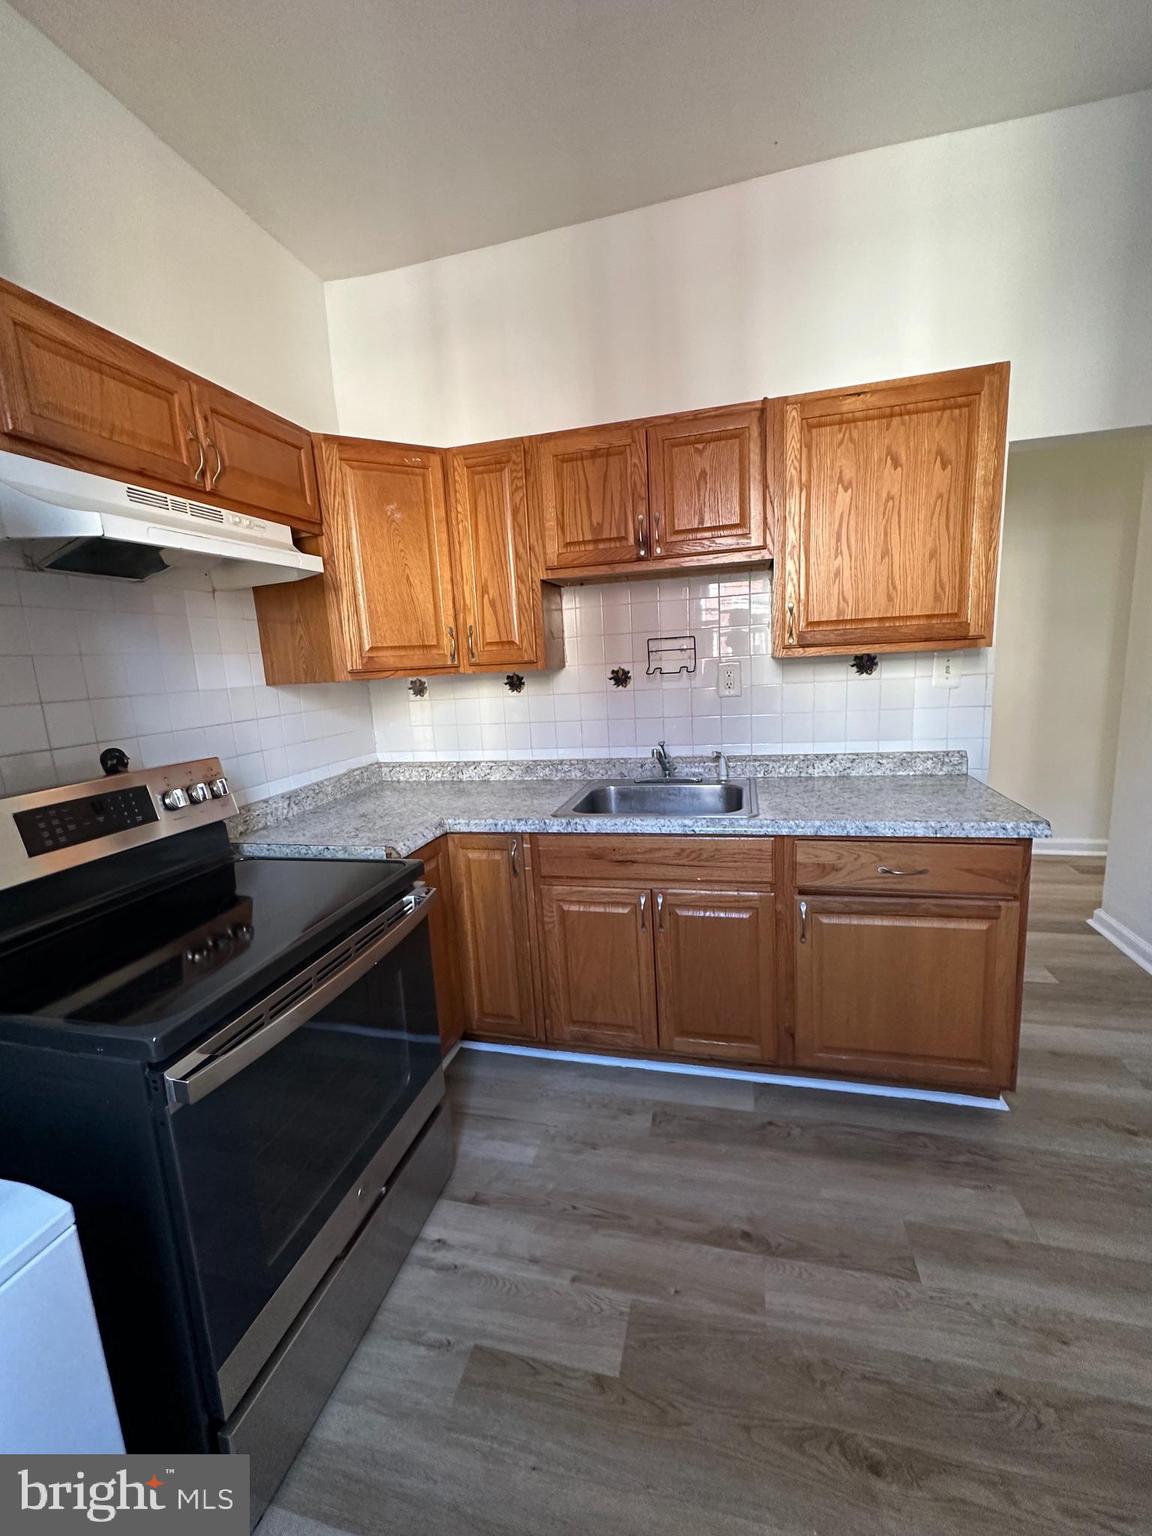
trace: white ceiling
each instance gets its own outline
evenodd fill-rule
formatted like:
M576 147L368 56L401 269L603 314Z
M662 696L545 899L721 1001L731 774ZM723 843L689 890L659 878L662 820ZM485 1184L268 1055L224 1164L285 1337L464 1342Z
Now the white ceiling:
M1117 95L1152 85L1151 0L178 0L13 0L17 8L270 232L324 278L361 274L486 245L850 152Z

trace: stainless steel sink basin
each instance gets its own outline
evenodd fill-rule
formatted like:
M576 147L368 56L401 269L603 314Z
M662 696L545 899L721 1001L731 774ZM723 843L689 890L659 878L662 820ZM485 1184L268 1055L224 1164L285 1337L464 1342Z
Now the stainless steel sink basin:
M750 780L734 779L721 782L705 782L670 779L654 780L599 781L584 786L553 814L560 815L684 817L748 817L756 814L755 787Z

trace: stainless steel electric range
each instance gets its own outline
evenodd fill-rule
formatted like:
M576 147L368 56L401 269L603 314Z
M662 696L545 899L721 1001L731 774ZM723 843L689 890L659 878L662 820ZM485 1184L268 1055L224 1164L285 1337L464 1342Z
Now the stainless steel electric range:
M251 1452L254 1516L265 1506L378 1306L451 1168L452 1146L446 1110L426 919L434 896L417 861L238 860L222 823L236 808L218 760L206 759L0 800L0 1176L35 1184L73 1203L127 1447L131 1451Z

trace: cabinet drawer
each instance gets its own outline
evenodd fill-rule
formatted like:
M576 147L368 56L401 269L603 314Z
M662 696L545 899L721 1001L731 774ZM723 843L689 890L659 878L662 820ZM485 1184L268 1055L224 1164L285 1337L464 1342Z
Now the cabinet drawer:
M536 836L533 841L536 852L538 878L545 880L619 880L651 886L664 884L689 885L752 885L766 889L774 887L774 838L555 834Z
M871 841L799 839L796 843L796 887L801 890L885 892L919 894L1018 896L1022 885L1025 853L1019 844L1008 842L1001 844L904 840Z

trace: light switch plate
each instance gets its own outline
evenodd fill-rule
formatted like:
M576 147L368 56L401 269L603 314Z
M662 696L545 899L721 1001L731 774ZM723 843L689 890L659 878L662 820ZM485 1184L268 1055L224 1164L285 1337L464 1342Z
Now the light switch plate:
M934 653L933 686L951 689L959 687L961 675L958 654L951 652Z
M742 676L740 662L736 660L728 660L719 662L717 691L720 697L739 697L742 693Z

